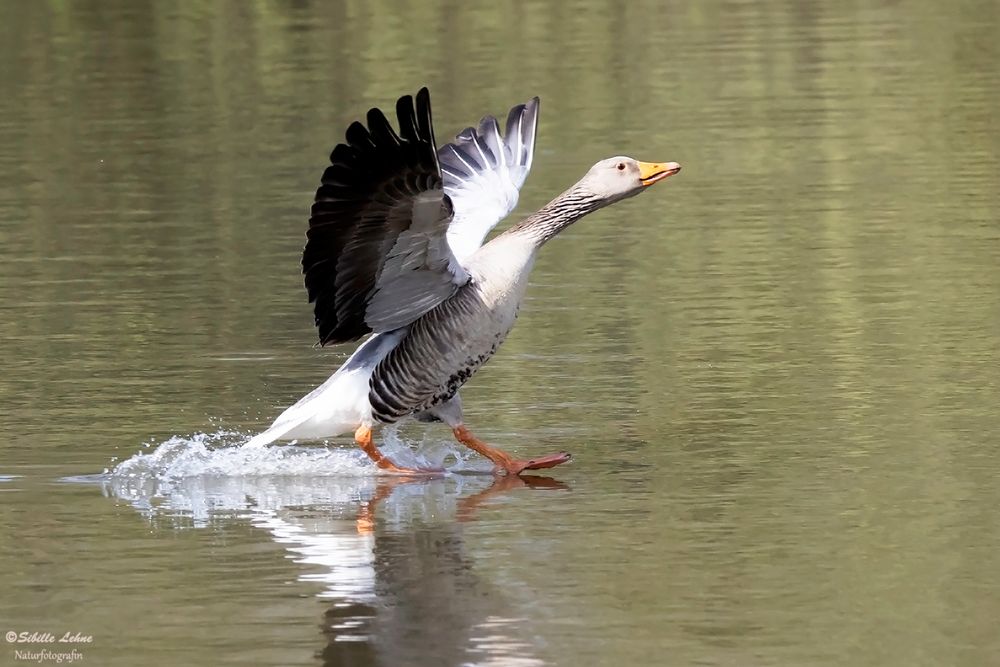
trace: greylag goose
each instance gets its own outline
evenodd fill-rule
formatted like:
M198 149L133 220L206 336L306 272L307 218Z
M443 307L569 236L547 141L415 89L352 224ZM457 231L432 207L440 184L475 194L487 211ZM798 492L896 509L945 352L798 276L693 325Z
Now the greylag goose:
M326 438L353 431L356 442L381 470L399 473L441 472L398 466L379 451L373 440L373 427L409 417L447 423L457 440L490 460L499 474L554 467L571 459L565 452L521 460L476 438L464 424L459 388L493 356L513 326L537 252L552 237L587 214L638 193L681 170L677 163L643 163L628 157L614 157L597 162L580 181L533 214L483 245L487 233L516 206L520 189L532 164L539 109L538 97L511 109L503 135L495 118L488 116L438 150L434 136L427 88L400 98L396 105L398 132L377 107L367 112L367 126L355 121L346 131L346 143L335 146L312 207L302 265L321 345L344 343L372 334L326 382L282 413L266 431L251 439L247 445L261 446L277 440Z

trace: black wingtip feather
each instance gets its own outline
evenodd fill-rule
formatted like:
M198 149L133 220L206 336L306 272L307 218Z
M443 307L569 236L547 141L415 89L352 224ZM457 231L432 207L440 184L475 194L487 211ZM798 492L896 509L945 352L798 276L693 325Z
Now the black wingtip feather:
M410 142L419 142L419 137L414 108L413 96L406 95L399 98L396 104L396 109L397 117L400 127L400 133L403 138Z
M416 118L419 132L421 139L429 143L432 149L431 156L437 165L437 150L433 127L430 99L429 91L425 86L417 93L416 100Z
M368 130L362 123L355 121L346 130L345 135L348 145L360 154L362 154L375 148L375 145Z
M389 149L399 146L401 142L399 137L391 126L388 120L380 109L376 108L371 108L367 115L368 127L372 138L379 147L385 149Z

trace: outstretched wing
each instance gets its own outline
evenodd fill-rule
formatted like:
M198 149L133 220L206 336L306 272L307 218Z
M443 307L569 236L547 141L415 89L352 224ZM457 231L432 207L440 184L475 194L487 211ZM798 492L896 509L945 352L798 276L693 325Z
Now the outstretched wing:
M380 109L371 109L367 116L368 128L356 121L346 130L346 144L336 145L313 203L302 261L305 283L314 311L321 344L345 342L371 332L390 331L410 323L453 294L469 277L450 249L446 236L453 214L452 202L444 190L433 133L429 94L425 87L416 95L416 108L410 95L400 98L396 106L400 134L396 133Z
M444 184L444 191L451 199L454 209L454 217L447 231L447 239L453 253L462 262L482 245L483 240L490 230L516 207L520 190L531 167L537 130L539 98L535 97L525 103L513 107L508 114L505 134L501 136L498 121L492 116L483 117L477 128L467 128L458 134L454 142L442 146L438 153Z

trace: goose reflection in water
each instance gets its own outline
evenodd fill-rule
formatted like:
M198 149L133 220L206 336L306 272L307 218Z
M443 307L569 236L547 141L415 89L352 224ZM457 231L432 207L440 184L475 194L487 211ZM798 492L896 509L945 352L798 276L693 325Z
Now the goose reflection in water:
M542 665L542 661L534 656L533 637L503 593L503 586L477 573L475 562L466 548L461 523L474 519L477 509L495 495L519 488L567 488L561 483L546 477L499 477L492 485L456 500L453 521L440 521L429 517L413 520L405 528L389 517L379 520L377 507L384 502L391 506L395 494L405 494L428 482L415 480L381 480L374 496L360 507L355 526L358 551L367 555L370 564L369 589L346 594L337 564L331 568L328 591L338 591L323 619L323 632L328 642L321 655L324 665L456 665L463 664ZM303 562L317 562L306 557ZM347 541L353 536L341 535Z
M498 495L530 489L551 490L567 489L566 484L541 476L507 476L492 478L453 475L443 478L347 477L290 478L262 477L194 477L174 481L154 491L155 485L137 485L135 478L112 479L104 485L106 493L128 500L145 515L160 513L176 516L178 510L193 517L197 525L206 525L219 517L245 516L254 526L264 529L305 569L298 582L322 587L316 595L327 605L318 623L326 644L317 652L324 665L543 665L535 654L538 641L517 610L509 581L499 582L480 571L465 541L465 526Z

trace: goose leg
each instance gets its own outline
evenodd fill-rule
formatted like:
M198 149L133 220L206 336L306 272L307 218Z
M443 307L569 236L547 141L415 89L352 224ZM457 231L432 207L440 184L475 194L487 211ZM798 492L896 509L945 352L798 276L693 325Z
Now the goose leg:
M432 469L410 468L398 466L380 452L373 441L371 427L366 425L361 425L355 432L355 441L360 447L378 467L388 472L399 474L417 475L438 474L442 473L443 469Z
M429 413L451 427L457 440L493 462L495 466L494 473L504 473L510 475L518 475L524 471L550 468L570 460L571 456L565 452L524 460L516 459L509 454L478 439L464 426L461 396L457 393L445 402L433 408Z
M527 459L516 459L502 450L493 447L475 437L462 423L453 427L453 434L457 440L490 460L496 465L495 472L504 472L510 475L518 475L527 470L535 470L553 467L571 460L571 455L565 452Z

